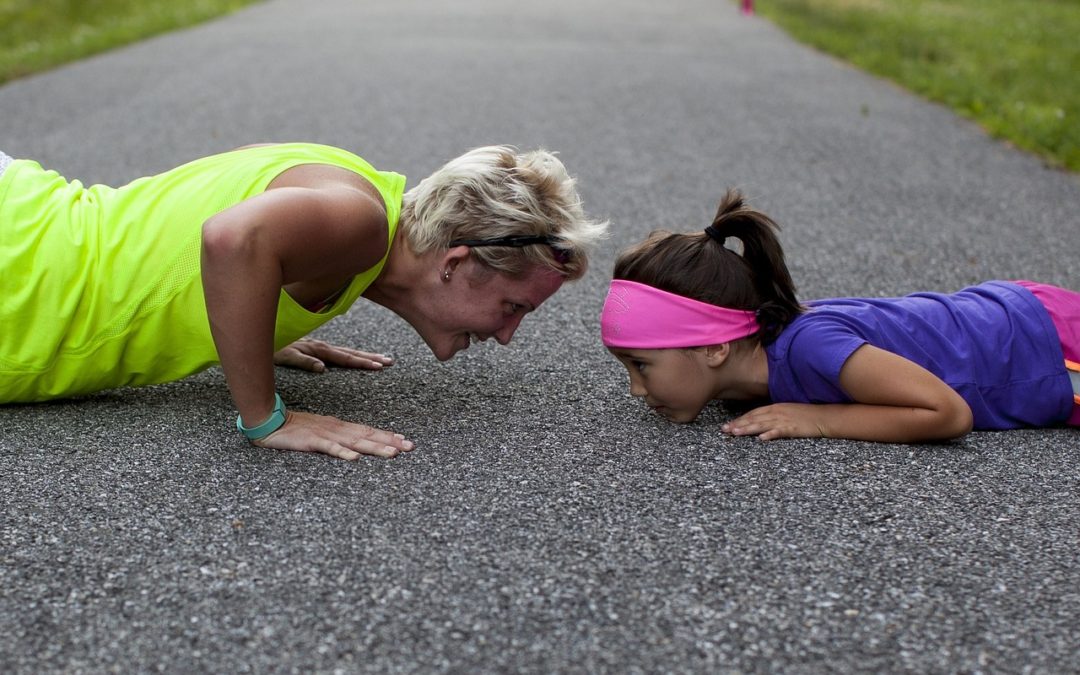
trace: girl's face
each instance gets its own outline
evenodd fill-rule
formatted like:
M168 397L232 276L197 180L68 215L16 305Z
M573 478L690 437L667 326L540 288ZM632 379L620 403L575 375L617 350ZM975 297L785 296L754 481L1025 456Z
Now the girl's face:
M628 369L630 380L630 394L636 397L644 397L646 404L671 421L681 423L693 421L709 401L714 398L713 372L708 365L704 348L686 349L631 349L615 348L608 350Z

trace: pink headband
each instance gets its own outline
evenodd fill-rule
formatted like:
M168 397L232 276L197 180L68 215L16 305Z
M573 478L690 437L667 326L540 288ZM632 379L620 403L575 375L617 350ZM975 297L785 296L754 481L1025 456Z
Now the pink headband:
M602 311L601 330L603 343L608 347L636 349L657 349L694 347L731 342L755 333L759 330L755 312L725 308L666 292L651 286L626 280L613 280Z

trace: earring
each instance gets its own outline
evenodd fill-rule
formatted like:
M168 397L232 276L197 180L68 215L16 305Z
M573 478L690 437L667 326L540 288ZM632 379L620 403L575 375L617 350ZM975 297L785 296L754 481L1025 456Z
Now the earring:
M443 274L443 280L447 282L450 280L450 272L449 270L445 270Z

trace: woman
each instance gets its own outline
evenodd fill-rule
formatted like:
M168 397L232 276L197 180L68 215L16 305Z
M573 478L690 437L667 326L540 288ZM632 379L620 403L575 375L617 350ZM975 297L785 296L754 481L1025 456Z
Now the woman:
M299 339L346 309L361 295L388 308L409 322L441 361L480 339L508 343L521 320L568 280L584 274L589 246L604 234L606 225L586 219L572 180L556 157L542 150L521 154L506 145L477 148L450 162L406 193L403 175L377 171L361 158L334 147L297 143L257 145L201 159L119 188L70 182L30 161L0 156L0 268L5 273L0 308L0 330L0 403L46 400L122 386L138 386L179 379L220 362L238 412L237 426L256 446L323 453L350 460L362 454L393 456L414 446L401 435L311 413L286 411L274 388L274 363L322 371L324 364L376 369L392 363L387 357Z

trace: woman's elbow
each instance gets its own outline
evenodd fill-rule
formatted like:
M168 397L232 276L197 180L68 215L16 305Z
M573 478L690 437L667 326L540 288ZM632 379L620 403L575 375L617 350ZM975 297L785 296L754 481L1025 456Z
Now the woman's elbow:
M202 247L202 254L204 261L227 260L233 260L250 250L252 242L243 228L234 227L230 220L219 215L209 218L204 222L201 233Z

